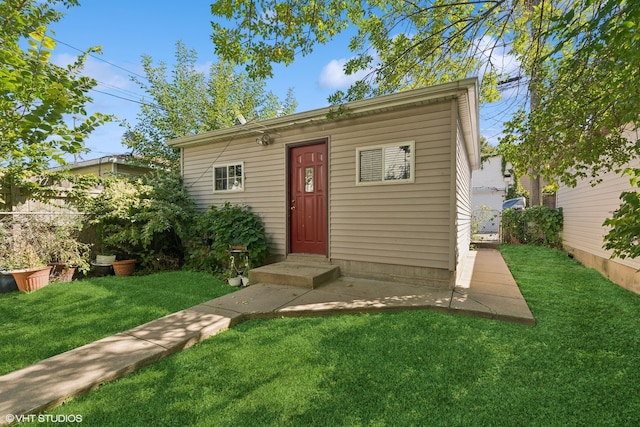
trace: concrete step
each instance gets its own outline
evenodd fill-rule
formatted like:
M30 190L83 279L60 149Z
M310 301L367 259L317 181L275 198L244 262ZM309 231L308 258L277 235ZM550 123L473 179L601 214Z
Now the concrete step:
M286 258L286 262L294 262L304 264L319 264L330 265L330 259L323 255L305 254L288 254Z
M340 276L339 267L327 264L302 263L289 261L285 261L264 266L250 270L249 275L250 283L255 284L259 283L284 285L301 287L311 289L315 288L322 284L336 279Z

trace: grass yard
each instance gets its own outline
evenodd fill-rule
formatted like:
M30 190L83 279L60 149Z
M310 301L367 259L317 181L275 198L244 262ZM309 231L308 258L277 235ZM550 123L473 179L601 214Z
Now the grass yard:
M223 295L235 290L207 274L184 272L169 272L143 276L120 277L110 276L66 283L52 284L31 294L12 293L0 295L0 376L52 356L142 324L166 315Z
M640 410L640 297L616 286L592 270L584 268L559 251L527 246L508 246L501 249L538 323L533 327L429 311L411 311L399 313L249 321L204 342L52 410L50 414L82 414L83 425L230 426L258 425L273 426L489 426L611 426L638 425Z

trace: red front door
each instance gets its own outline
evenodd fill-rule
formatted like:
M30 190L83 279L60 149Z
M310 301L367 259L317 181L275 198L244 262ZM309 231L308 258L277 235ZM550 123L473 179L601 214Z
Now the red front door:
M322 254L327 255L327 216L326 187L327 183L326 170L326 154L327 150L325 143L290 148L290 196L289 200L290 226L290 253Z

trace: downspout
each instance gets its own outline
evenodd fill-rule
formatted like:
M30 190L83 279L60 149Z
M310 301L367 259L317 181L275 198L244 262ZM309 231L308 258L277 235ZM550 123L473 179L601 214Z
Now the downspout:
M184 147L181 147L180 150L180 174L183 179L184 179Z
M448 266L451 276L451 285L455 284L456 280L455 273L457 262L457 242L458 238L457 227L458 220L457 203L457 144L458 122L458 113L457 98L453 98L450 103L451 116L450 133L450 160L451 164L450 181L450 216L449 249L449 259Z

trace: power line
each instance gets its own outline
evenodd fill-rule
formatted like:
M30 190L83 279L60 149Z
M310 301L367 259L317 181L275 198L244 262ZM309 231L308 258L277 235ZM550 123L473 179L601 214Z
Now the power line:
M103 91L93 88L89 90L99 93L110 96L127 101L136 103L145 106L149 106L149 107L158 109L163 110L163 108L157 105L150 104L140 101L135 100L128 98Z
M141 105L147 106L158 109L162 109L160 106L147 103L122 96L92 88L90 90L98 93ZM147 77L113 63L94 54L90 53L88 55L93 58L103 62L109 65L141 78L147 81ZM86 51L55 38L51 37L55 42L63 45L83 53ZM133 95L137 95L133 92L124 90L100 81L94 78L98 84L118 90L124 93L128 92Z
M138 77L142 78L147 81L147 77L139 74L106 60L94 54L90 53L88 55L93 58L108 64L116 68L120 69ZM55 38L51 37L55 42L76 50L83 53L86 51L61 41Z
M100 81L101 80L94 79L97 83L97 87L105 88L116 92L117 94L119 91L121 98L122 96L129 97L134 97L137 99L143 99L145 95L138 93L134 92L130 90L124 89L114 85ZM106 94L111 95L111 92ZM137 101L132 101L133 102L139 102Z

